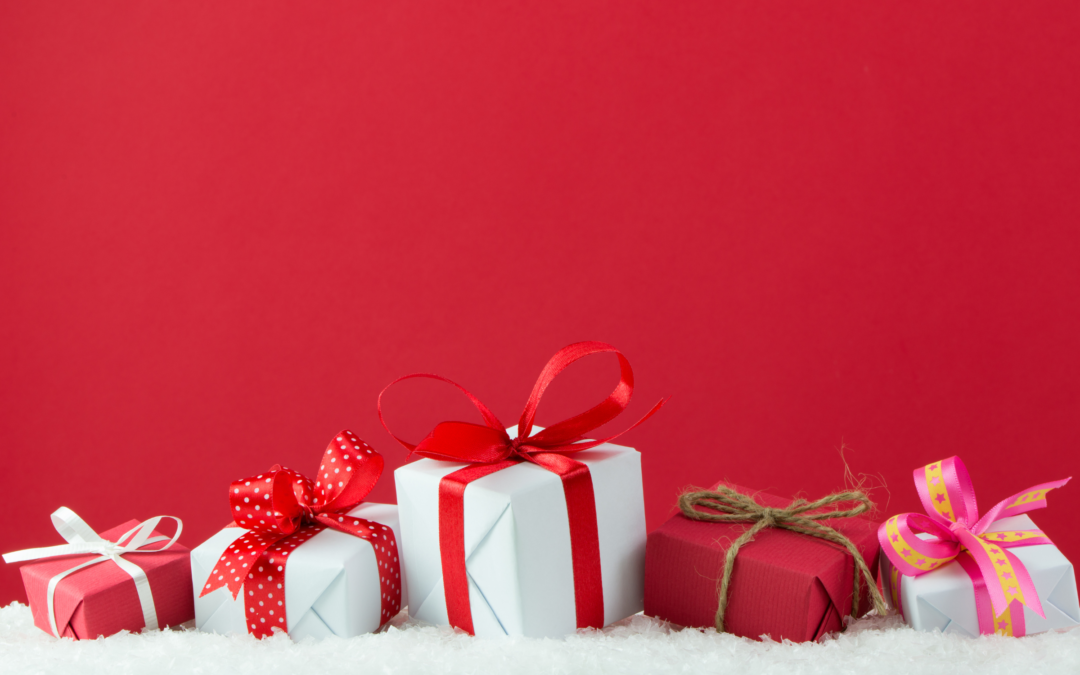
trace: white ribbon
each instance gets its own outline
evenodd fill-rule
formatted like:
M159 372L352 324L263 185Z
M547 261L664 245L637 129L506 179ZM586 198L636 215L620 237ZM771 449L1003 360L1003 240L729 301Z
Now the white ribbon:
M182 524L180 519L170 516L158 516L144 521L124 534L115 542L104 539L91 528L76 514L66 507L61 507L51 515L54 528L69 544L29 549L8 553L2 556L5 563L11 563L67 555L93 554L101 557L87 561L51 578L48 585L47 600L50 626L54 635L61 637L56 622L54 602L55 589L60 581L70 574L95 564L111 560L134 580L147 629L155 630L159 628L156 610L149 582L143 569L131 562L122 558L124 554L135 552L152 553L166 550L174 544L181 534ZM178 524L172 539L164 536L150 537L155 528L163 518L170 518ZM142 547L162 541L169 541L164 547L146 550Z

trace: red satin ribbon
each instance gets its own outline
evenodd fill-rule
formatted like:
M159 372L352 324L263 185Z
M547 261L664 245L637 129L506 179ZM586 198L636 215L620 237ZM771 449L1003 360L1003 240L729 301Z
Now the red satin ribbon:
M272 634L273 628L288 629L284 589L285 568L292 550L324 529L329 528L369 541L373 547L379 568L381 592L381 625L401 611L400 566L393 530L380 523L346 515L361 503L377 482L383 469L383 457L349 431L345 429L328 445L315 481L295 471L276 465L267 473L235 481L230 486L230 505L236 525L249 530L225 550L199 597L224 587L236 598L243 587L247 592L246 602L248 632L260 638Z
M439 485L439 537L446 603L450 624L474 634L469 596L464 543L464 490L470 482L527 460L558 475L562 482L569 520L574 578L576 615L578 628L604 626L603 595L595 500L588 466L567 456L606 443L638 426L660 409L667 399L659 401L644 417L622 432L599 440L587 440L583 435L614 419L628 406L633 390L633 372L627 359L613 346L598 342L582 342L566 346L550 359L538 378L519 421L517 438L511 439L504 426L488 408L463 387L443 377L431 374L410 374L393 381L378 395L378 418L389 433L411 453L441 461L469 463L466 467L444 476ZM453 421L439 423L419 444L413 445L392 434L384 419L381 404L384 393L396 383L419 376L452 384L470 400L483 417L484 425ZM546 388L569 365L585 356L606 352L615 353L620 364L620 381L609 396L591 409L530 436L538 404Z

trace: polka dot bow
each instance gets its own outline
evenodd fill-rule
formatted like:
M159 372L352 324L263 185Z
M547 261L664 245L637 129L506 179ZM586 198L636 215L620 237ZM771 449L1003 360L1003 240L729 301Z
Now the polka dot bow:
M374 521L348 516L349 512L361 503L377 482L383 470L384 459L350 431L344 430L328 445L314 481L296 471L276 465L267 473L235 481L230 486L230 504L235 524L247 530L222 555L200 595L204 596L220 588L227 588L235 599L246 585L245 600L250 632L259 636L271 634L273 628L285 629L287 625L283 588L285 567L291 551L327 527L370 541L375 551L382 588L382 622L389 621L400 609L400 572L395 538L391 528Z

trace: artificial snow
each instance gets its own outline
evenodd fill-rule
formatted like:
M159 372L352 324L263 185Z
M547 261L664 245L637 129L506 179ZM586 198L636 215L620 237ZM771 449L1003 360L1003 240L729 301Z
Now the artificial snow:
M1080 675L1080 629L1016 638L985 636L975 639L912 630L897 617L868 617L852 623L845 632L819 643L760 642L705 630L677 629L639 614L601 631L586 631L561 639L500 638L478 639L450 629L417 624L400 615L385 632L365 636L294 642L284 634L259 641L247 635L226 636L181 629L79 641L54 639L34 626L28 606L15 603L0 609L0 674L58 673L118 675L141 673L226 673L230 675L411 673L434 675L457 673L510 673L533 674L578 673L624 675L678 673L694 675L813 674L913 675L917 674L988 675L1029 672Z

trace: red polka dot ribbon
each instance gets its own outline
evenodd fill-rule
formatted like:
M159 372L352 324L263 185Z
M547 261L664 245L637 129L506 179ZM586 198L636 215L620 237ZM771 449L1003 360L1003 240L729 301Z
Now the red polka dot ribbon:
M200 595L204 596L220 588L228 588L234 598L244 591L249 633L261 638L272 633L274 629L286 630L288 626L284 594L285 568L289 557L294 550L323 529L330 528L371 542L377 560L381 587L381 623L385 624L401 610L400 571L396 541L392 529L377 522L348 516L349 512L361 503L377 482L383 469L383 457L350 431L344 430L328 445L314 481L298 472L276 465L267 473L235 481L230 486L230 504L235 523L248 531L232 543L221 557Z

